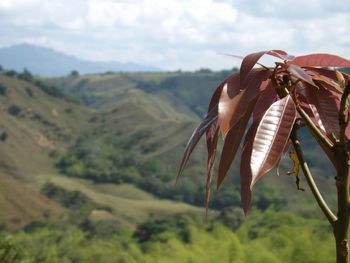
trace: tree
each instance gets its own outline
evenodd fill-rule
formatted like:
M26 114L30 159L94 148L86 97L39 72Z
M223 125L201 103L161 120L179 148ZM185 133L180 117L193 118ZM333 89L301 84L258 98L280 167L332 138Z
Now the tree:
M202 136L206 133L206 139L208 155L207 165L208 171L207 177L205 203L208 208L218 136L220 132L224 140L218 171L217 186L219 188L225 177L244 137L240 166L241 192L241 200L244 213L247 214L252 196L252 189L255 183L265 174L274 167L279 165L282 155L287 152L289 147L295 148L291 156L294 163L294 172L296 176L298 188L298 172L301 167L309 187L314 195L315 200L332 227L336 245L336 255L337 263L348 262L349 246L349 215L350 201L349 197L350 135L350 128L348 124L350 120L349 96L350 90L349 75L336 70L332 70L326 67L350 67L350 60L332 54L313 54L301 56L292 56L281 50L271 50L251 54L245 57L240 57L242 61L240 70L227 78L217 87L211 99L206 117L194 131L186 147L178 174L179 178L193 150ZM323 198L315 182L303 155L303 151L298 136L298 131L302 126L307 126L311 134L324 151L334 166L337 173L335 177L337 190L337 215L333 213ZM263 55L268 55L281 59L272 67L267 67L257 62ZM251 124L247 131L247 124ZM257 63L260 67L254 68Z
M79 77L80 74L79 73L77 70L72 70L70 74L70 76L75 77Z

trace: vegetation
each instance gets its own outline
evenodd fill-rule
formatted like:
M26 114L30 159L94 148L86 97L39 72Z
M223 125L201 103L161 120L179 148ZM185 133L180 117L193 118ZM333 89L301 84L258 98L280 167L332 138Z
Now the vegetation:
M195 152L185 172L193 176L185 176L176 188L174 172L178 165L178 157L184 147L182 143L204 112L214 85L229 75L229 71L215 72L202 70L198 72L141 73L114 73L95 75L68 76L55 79L43 79L33 76L34 80L40 80L44 85L57 87L65 94L73 94L88 106L71 103L64 98L49 95L30 81L0 74L0 81L7 89L6 97L0 96L1 103L6 111L11 105L19 105L24 113L17 119L6 113L0 121L0 130L10 135L0 149L0 178L0 209L5 212L0 214L1 239L11 235L13 245L21 249L21 262L168 262L171 257L174 262L213 262L220 256L223 262L301 262L311 262L313 258L319 262L330 262L333 250L331 237L327 235L328 228L318 217L318 213L311 204L299 205L302 197L310 200L311 195L307 191L295 196L296 189L288 187L293 180L293 176L269 176L255 188L249 219L245 220L239 206L239 178L228 181L220 192L213 192L207 219L205 223L203 188L205 182L201 163L205 157L200 150ZM328 186L333 177L324 175L333 170L324 163L307 136L303 141L308 144L305 150L308 159L317 173L321 189L326 191L326 197L332 196ZM281 175L292 169L292 163L281 163ZM322 253L313 253L311 240L315 240L314 244L322 249ZM141 86L149 82L149 91ZM239 173L238 169L232 169L231 174ZM286 213L287 209L297 214L293 215ZM300 233L300 237L292 236L294 232ZM301 179L300 185L305 188L305 182ZM254 254L255 249L263 252ZM274 247L276 243L281 244L278 248ZM226 237L220 241L219 236Z
M4 87L4 85L0 83L0 94L1 96L5 96L7 93L7 89L5 85Z
M243 209L246 215L252 198L252 188L257 181L275 166L279 165L281 158L291 145L295 150L289 154L294 163L293 172L296 178L297 189L304 191L299 184L299 165L301 167L309 187L312 192L317 203L333 229L336 246L336 257L337 263L349 262L349 246L348 242L350 215L349 208L350 204L349 187L349 133L348 124L350 120L350 113L348 105L348 98L350 94L350 83L348 74L319 67L350 67L350 60L333 55L325 54L314 54L302 56L292 56L281 50L271 50L251 54L243 58L240 71L230 76L219 85L211 99L207 115L192 135L188 143L183 157L178 176L180 175L193 149L202 135L206 133L208 156L207 165L208 169L206 189L206 204L208 204L219 131L224 139L224 143L220 160L217 187L221 185L236 154L249 121L252 115L252 123L245 136L241 158L240 172L241 178L241 197ZM307 126L336 169L337 205L337 216L333 213L324 199L315 183L314 178L305 160L298 135L298 129L303 126ZM279 58L284 62L275 62L275 67L269 68L257 62L265 54ZM259 69L252 68L257 64L261 65Z
M16 105L11 105L8 109L8 113L14 116L18 116L22 111L22 108L20 106Z
M26 261L31 262L97 262L150 262L213 262L220 258L220 262L229 262L242 263L247 262L258 263L285 262L289 263L296 262L304 263L314 262L327 263L332 261L332 239L324 232L329 228L317 219L305 219L285 213L277 213L270 211L263 213L253 211L250 216L255 219L240 225L234 232L219 220L210 221L204 224L203 220L185 216L162 220L151 220L142 224L133 232L116 228L109 228L114 225L109 222L100 222L98 227L94 227L92 222L83 224L78 227L69 224L53 225L43 225L15 233L12 239L15 245L22 250Z

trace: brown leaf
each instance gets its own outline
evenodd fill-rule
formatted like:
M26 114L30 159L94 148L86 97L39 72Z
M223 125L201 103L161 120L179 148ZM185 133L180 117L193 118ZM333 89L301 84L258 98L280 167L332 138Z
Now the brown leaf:
M311 54L302 56L298 56L288 62L288 63L300 66L302 66L306 67L307 66L311 67L315 66L320 67L350 67L350 60L348 60L339 56L330 54L324 54L320 53L318 54Z
M276 164L286 145L296 117L296 110L295 105L290 95L289 95L284 98L273 103L263 117L258 127L254 140L250 165L252 173L252 180L251 187L267 172Z
M320 119L328 135L332 133L339 137L339 132L340 130L338 118L339 106L338 106L340 102L336 99L337 97L331 92L327 90L322 88L316 89L311 86L305 85L305 92L307 99L310 104L314 105L317 110Z
M207 174L206 185L205 202L206 212L208 212L208 207L210 196L211 185L212 179L213 169L216 153L219 129L218 125L218 121L213 122L210 127L207 131L206 134L207 150L208 154L207 163Z
M240 71L241 80L240 78L241 87L242 85L243 87L246 80L246 78L253 68L256 65L260 58L266 54L285 60L291 59L294 57L289 55L284 51L280 50L270 50L268 51L263 51L255 53L250 54L245 57L244 58L241 64Z
M248 77L249 81L247 84L245 89L240 89L239 84L240 79L239 75L234 78L224 86L221 95L219 102L218 109L218 115L220 128L224 139L229 130L244 116L251 101L255 100L259 96L261 83L268 78L270 74L270 70L254 70L250 72Z
M287 69L293 77L294 77L307 83L311 85L316 86L316 85L313 80L311 76L302 68L291 64L292 65L287 65Z
M249 119L252 113L252 111L256 101L250 103L245 115L241 118L239 122L234 125L229 131L224 141L224 145L222 151L219 166L219 172L217 182L217 188L219 188L225 177L233 161L239 147L241 140L243 136Z
M184 152L180 166L176 180L176 182L177 182L183 171L193 150L199 141L202 136L207 130L211 125L213 123L218 120L217 119L217 109L213 108L207 115L205 118L194 131L187 144Z

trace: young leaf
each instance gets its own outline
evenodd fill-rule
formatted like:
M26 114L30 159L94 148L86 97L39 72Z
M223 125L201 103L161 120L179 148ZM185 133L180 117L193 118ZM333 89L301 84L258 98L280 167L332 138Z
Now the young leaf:
M319 53L321 54L313 54L301 56L298 56L288 62L290 64L307 67L306 66L312 67L314 66L321 67L350 67L350 60L348 60L339 56L330 54L323 54Z
M206 185L205 202L206 212L208 212L208 207L210 196L211 185L212 179L213 169L216 153L219 129L218 125L218 121L213 122L210 127L207 131L206 134L207 150L208 154L207 163L207 174Z
M334 81L337 81L338 79L334 70L330 70L325 68L321 68L307 67L302 67L304 68L308 71L314 72L315 73L319 76L324 78L326 77ZM340 72L343 76L346 81L349 80L350 76L349 74L342 72Z
M248 108L245 114L238 123L237 123L230 129L225 138L220 160L219 167L219 172L217 182L217 188L219 188L225 177L236 154L243 136L249 119L252 113L253 108L255 104L256 100L248 104Z
M250 165L252 173L252 178L251 187L267 172L277 163L287 143L296 118L296 110L295 105L290 95L289 95L284 98L273 103L264 115L259 125L254 140Z
M316 107L312 104L311 105L303 95L299 94L298 98L299 102L299 106L305 111L312 121L319 129L324 135L325 136L327 136L326 132L326 128L324 126L321 119ZM333 152L326 147L318 140L316 140L334 166L335 167L336 167L336 163ZM314 87L309 87L312 88ZM311 130L310 131L312 134Z
M217 109L213 108L207 115L205 118L194 131L187 144L182 158L176 181L178 181L179 177L180 177L191 154L193 150L199 141L202 136L211 125L213 123L218 120L217 119Z
M333 81L326 78L327 77L322 77L314 76L313 79L314 82L318 87L323 88L336 93L337 93L340 97L343 92L343 91L339 84Z
M240 171L241 193L241 200L243 211L246 216L251 202L252 194L250 187L252 179L252 176L250 164L252 150L254 138L258 127L261 120L263 116L273 102L275 101L277 94L274 86L271 85L271 81L267 80L266 87L254 107L253 114L253 123L250 127L245 137L243 151L241 156Z
M318 113L324 127L328 135L333 133L338 137L340 129L338 119L338 106L339 102L337 102L336 97L333 93L325 89L321 88L317 90L313 87L306 85L306 90L305 88L307 99L310 104L314 105Z
M218 115L220 128L224 139L229 130L244 116L251 101L255 100L259 96L261 83L268 78L270 74L270 70L255 70L250 73L248 77L249 81L246 86L243 90L239 88L239 76L233 79L224 86L221 95L218 107Z
M249 73L257 63L262 56L266 54L285 60L293 58L293 56L289 56L285 51L279 50L271 50L267 51L263 51L255 53L250 54L245 57L244 58L241 64L240 71L240 75L241 79L240 80L241 86L244 86L245 80Z
M311 76L307 74L307 72L302 68L295 65L287 65L287 69L290 73L292 76L309 84L313 86L317 86L316 85L313 80Z
M250 187L252 179L252 175L250 165L250 161L252 150L253 141L252 140L248 140L248 142L244 145L243 150L241 157L240 170L241 198L241 202L243 210L245 215L247 215L249 207L251 202L252 196L252 192ZM252 131L251 133L255 132L256 131ZM250 129L248 132L249 133Z

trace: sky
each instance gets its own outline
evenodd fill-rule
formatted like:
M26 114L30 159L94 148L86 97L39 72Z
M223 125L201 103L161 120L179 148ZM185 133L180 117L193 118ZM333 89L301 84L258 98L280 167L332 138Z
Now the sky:
M98 61L108 61L131 62L158 67L167 70L194 70L202 68L209 68L215 70L232 68L239 65L239 61L224 54L246 55L253 52L272 49L282 49L293 55L312 53L331 53L350 58L350 4L345 0L263 0L257 1L241 0L82 0L0 0L0 47L23 43L29 43L48 47L84 59Z

